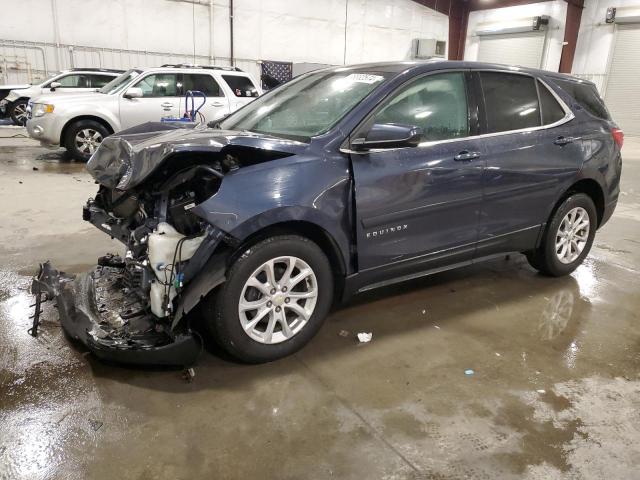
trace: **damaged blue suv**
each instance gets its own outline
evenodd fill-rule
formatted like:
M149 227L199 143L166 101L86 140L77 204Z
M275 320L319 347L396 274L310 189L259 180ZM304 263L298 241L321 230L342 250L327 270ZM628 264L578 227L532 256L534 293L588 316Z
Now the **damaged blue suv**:
M201 350L201 338L191 327L192 318L202 318L219 344L238 360L264 363L296 352L318 332L333 303L359 292L465 265L509 252L522 252L536 270L551 276L567 275L588 255L596 231L611 217L620 191L622 133L611 119L593 84L567 75L515 67L467 62L430 61L370 64L313 71L273 90L214 125L183 129L167 124L146 124L106 138L86 166L100 185L96 196L84 205L83 218L126 246L126 256L104 255L94 270L74 278L45 263L31 286L37 302L33 333L37 331L41 301L55 298L64 330L102 358L128 363L190 365Z

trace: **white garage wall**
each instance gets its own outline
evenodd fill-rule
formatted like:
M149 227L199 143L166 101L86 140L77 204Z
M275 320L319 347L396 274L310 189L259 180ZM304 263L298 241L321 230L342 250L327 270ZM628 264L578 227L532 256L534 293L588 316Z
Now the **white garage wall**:
M0 80L22 81L42 75L45 68L50 72L73 66L88 66L117 67L148 66L174 62L193 62L208 63L229 64L229 1L222 0L3 0L3 12L11 12L11 21L0 21L0 68L11 74ZM409 0L234 0L234 54L238 66L255 74L259 71L258 59L331 64L354 63L367 61L400 60L409 58L412 38L432 38L448 40L448 20L446 16ZM345 15L347 48L345 54Z
M585 8L582 13L581 22L573 65L572 73L595 82L602 93L606 82L610 57L613 51L615 31L615 24L605 24L606 10L610 7L616 7L622 15L620 9L640 7L640 0L590 0L585 3ZM639 8L636 14L640 14Z
M545 46L542 55L542 68L547 70L558 71L563 44L567 5L564 0L551 1L512 7L474 11L470 12L465 47L465 60L478 60L479 37L474 33L478 30L486 28L490 25L498 25L506 27L526 24L535 16L547 15L550 17Z

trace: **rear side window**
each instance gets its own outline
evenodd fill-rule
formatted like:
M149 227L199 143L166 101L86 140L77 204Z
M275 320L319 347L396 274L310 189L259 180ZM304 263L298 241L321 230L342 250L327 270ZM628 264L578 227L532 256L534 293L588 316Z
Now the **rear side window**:
M229 86L235 96L240 97L258 97L259 93L257 89L250 79L246 76L234 75L222 75L222 77Z
M428 141L451 139L469 136L468 110L464 76L461 72L430 75L417 79L402 87L399 92L393 95L375 116L374 124L399 124L420 126L423 130L423 138Z
M603 101L594 86L590 84L564 80L557 80L556 78L555 82L566 92L573 97L579 105L593 115L601 119L610 120L610 115Z
M182 89L181 94L186 94L186 92L190 90L203 92L208 97L220 97L224 96L217 82L211 75L205 74L184 74L183 76Z
M94 88L101 88L111 81L115 78L117 78L115 76L103 75L91 75L91 87Z
M543 125L549 125L563 119L565 115L565 111L545 85L538 81L538 89L540 98L542 122Z
M540 126L541 122L536 86L534 78L524 75L493 72L480 72L480 77L485 100L488 133L508 131Z

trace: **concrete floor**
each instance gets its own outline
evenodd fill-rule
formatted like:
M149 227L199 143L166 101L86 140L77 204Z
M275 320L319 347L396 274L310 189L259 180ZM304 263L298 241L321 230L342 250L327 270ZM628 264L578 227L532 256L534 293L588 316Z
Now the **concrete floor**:
M362 296L332 314L318 336L300 354L265 366L236 365L206 351L199 362L193 383L184 382L179 371L127 369L103 364L69 344L58 327L56 311L48 306L39 338L29 337L29 278L38 262L47 258L66 271L79 272L90 267L100 254L120 248L81 219L81 204L96 191L82 164L71 162L60 152L46 151L28 140L2 138L0 150L0 479L123 479L180 478L379 479L468 478L481 479L638 478L640 458L640 139L627 139L624 151L623 195L614 217L598 234L591 255L573 275L555 280L537 275L520 256L430 277ZM354 335L364 331L373 333L372 343L359 345ZM0 128L0 138L22 130Z

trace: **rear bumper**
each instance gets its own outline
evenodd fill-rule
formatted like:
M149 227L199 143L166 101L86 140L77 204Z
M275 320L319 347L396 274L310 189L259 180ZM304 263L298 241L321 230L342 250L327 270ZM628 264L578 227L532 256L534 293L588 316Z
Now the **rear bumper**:
M38 297L43 295L56 302L61 324L64 330L70 337L79 341L100 359L128 364L189 366L195 363L202 349L201 343L190 330L180 333L171 333L170 329L146 311L136 312L136 298L128 297L117 268L98 266L92 271L76 276L69 275L58 271L47 262L42 264L39 272L32 282L32 293Z
M604 210L602 220L599 225L598 228L602 227L606 222L610 219L614 212L618 202L618 201L617 197L616 199L606 204Z

